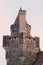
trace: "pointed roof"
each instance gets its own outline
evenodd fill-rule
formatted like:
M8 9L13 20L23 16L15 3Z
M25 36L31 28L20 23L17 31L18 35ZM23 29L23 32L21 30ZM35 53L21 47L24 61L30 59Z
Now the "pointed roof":
M18 14L14 23L15 24L19 24L19 14Z
M19 22L19 14L23 14L22 13L26 14L26 10L22 10L21 6L20 9L15 21L14 24L19 24L20 20Z

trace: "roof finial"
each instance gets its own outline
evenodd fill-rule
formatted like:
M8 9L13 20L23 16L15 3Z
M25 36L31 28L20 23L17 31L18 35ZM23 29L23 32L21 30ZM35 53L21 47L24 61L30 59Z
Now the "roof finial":
M22 7L21 9L22 5L22 0L19 0L20 8L22 11Z
M20 8L20 12L22 10L21 6Z

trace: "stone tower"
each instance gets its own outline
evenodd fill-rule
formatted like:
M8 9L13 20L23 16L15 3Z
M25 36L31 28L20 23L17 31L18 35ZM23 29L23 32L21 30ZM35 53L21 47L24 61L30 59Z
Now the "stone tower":
M31 35L31 26L27 23L26 18L26 11L21 9L21 7L19 11L19 12L14 23L14 24L11 25L10 30L11 28L11 33L9 37L9 35L5 36L4 34L3 39L3 46L6 51L6 53L7 65L32 65L35 61L37 57L37 53L40 51L39 42L39 37L36 37L35 35L34 39Z

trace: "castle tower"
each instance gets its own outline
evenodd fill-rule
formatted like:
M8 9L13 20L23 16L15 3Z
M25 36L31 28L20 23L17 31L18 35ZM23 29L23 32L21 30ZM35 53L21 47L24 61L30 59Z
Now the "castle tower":
M6 51L6 53L7 65L32 65L34 61L35 61L37 57L37 53L40 51L39 42L39 37L36 37L35 35L34 39L31 35L31 26L27 23L26 18L26 11L21 9L21 7L19 11L19 12L14 23L15 24L12 24L10 28L11 30L11 32L10 36L6 35L8 36L3 36L3 46Z

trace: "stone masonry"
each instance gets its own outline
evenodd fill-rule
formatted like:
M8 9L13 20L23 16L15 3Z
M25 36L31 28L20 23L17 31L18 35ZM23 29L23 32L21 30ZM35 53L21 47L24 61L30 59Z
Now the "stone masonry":
M36 35L33 39L33 36L31 34L31 26L27 23L26 18L26 10L23 10L20 8L19 12L14 23L14 24L11 25L10 30L11 28L11 32L10 36L8 35L5 36L4 34L3 39L3 46L6 51L6 55L7 65L33 65L33 64L37 58L37 54L40 50L39 43L39 37L36 37Z

